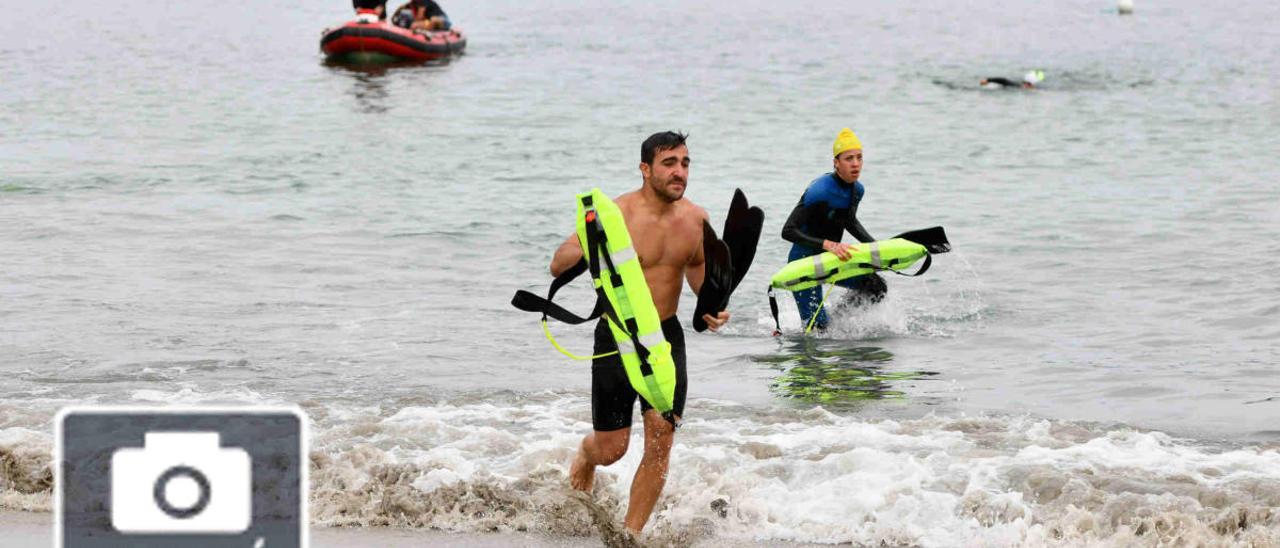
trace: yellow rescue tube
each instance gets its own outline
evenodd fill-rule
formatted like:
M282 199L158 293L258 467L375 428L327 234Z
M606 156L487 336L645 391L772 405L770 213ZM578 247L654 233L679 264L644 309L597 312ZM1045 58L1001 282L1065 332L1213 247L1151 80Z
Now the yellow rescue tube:
M832 284L850 278L884 270L903 271L922 258L928 257L932 253L942 253L950 250L950 246L941 227L933 228L910 232L890 239L868 243L858 243L851 247L849 260L842 260L831 252L824 252L790 262L776 273L771 280L771 288L793 291L798 291L824 284Z
M626 374L634 390L657 410L675 423L671 415L676 387L676 374L671 345L663 335L660 319L622 214L617 205L596 187L589 192L578 195L577 233L596 288L601 291L610 304L605 315L619 351Z

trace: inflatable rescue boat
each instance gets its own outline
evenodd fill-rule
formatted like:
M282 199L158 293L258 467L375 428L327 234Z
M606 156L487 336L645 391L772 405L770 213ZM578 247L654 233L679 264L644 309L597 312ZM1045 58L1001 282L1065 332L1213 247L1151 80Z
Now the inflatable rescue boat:
M456 28L444 31L414 31L395 26L386 22L363 17L325 31L320 44L321 49L329 60L350 63L385 63L430 61L464 51L467 42L464 35Z

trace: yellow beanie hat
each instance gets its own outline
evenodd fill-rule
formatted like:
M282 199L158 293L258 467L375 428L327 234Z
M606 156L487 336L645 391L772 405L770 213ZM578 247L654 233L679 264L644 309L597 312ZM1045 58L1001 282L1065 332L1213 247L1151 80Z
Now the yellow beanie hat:
M833 144L833 157L837 156L846 151L853 149L861 149L862 145L859 139L850 129L846 127L841 130Z

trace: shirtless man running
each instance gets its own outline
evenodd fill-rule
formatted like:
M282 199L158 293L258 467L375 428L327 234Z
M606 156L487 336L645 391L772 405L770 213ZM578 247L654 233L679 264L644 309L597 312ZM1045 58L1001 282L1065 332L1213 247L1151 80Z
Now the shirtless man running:
M677 379L673 408L677 424L683 414L687 384L683 330L676 317L683 277L696 294L704 281L702 223L709 217L704 209L683 198L687 183L690 160L684 134L664 132L652 135L642 143L640 169L644 183L641 188L618 197L615 201L621 210L662 324L663 335L671 343ZM571 487L591 493L596 466L608 466L623 457L628 449L634 402L640 398L644 428L644 454L631 486L625 528L637 535L645 525L664 486L675 428L632 389L618 354L592 360L592 408L593 432L584 437L570 471ZM576 264L584 256L576 233L559 246L550 265L551 274L556 277ZM618 348L603 318L596 327L594 355L611 352ZM703 315L710 329L716 331L730 319L726 310L715 316Z

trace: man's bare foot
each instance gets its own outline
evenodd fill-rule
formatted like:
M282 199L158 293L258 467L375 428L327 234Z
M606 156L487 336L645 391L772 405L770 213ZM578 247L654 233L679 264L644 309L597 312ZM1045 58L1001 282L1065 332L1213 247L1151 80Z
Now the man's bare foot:
M572 491L568 497L577 501L587 509L590 519L600 532L602 541L606 548L645 548L645 545L640 542L638 534L619 526L610 512L593 499L589 494L579 491Z
M588 462L582 449L579 449L570 468L569 474L572 488L590 494L592 491L594 479L595 467Z

